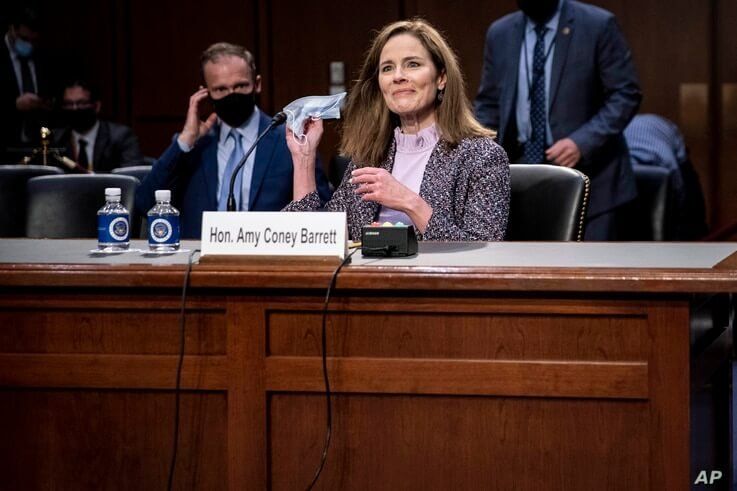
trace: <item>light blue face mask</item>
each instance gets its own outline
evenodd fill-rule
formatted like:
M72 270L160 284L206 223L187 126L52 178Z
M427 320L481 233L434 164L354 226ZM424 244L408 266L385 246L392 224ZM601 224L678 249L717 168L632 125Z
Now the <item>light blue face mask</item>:
M283 112L287 114L287 125L292 131L298 143L305 143L305 124L308 118L317 119L340 119L340 111L344 100L346 96L346 91L335 95L325 96L311 96L303 97L292 102L283 108Z
M33 45L29 42L19 38L15 38L13 45L13 48L17 55L22 58L27 58L31 56L33 52Z

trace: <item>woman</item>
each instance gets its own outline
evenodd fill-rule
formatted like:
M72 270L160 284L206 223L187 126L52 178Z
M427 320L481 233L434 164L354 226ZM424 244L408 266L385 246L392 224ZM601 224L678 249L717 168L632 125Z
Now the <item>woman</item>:
M329 211L346 211L350 238L360 240L362 227L376 220L414 224L420 240L461 241L490 241L503 239L507 223L510 191L508 159L502 148L492 141L493 132L481 126L474 118L465 94L463 78L455 55L437 30L423 20L395 22L383 28L371 45L359 77L350 94L345 112L341 149L351 160L341 183L325 207ZM287 138L294 165L294 201L284 209L290 211L306 211L320 208L321 204L316 190L314 174L317 145L322 135L322 121L308 121L305 142L299 143L288 129Z

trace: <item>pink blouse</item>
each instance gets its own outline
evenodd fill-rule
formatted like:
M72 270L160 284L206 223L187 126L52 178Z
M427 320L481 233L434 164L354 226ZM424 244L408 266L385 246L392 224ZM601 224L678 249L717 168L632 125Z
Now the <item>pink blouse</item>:
M419 194L420 189L426 165L439 139L435 123L415 134L404 134L399 127L395 128L394 134L396 145L396 150L392 172L394 178L415 193ZM382 206L379 215L379 223L389 222L393 223L400 222L407 224L413 223L406 214L398 210Z

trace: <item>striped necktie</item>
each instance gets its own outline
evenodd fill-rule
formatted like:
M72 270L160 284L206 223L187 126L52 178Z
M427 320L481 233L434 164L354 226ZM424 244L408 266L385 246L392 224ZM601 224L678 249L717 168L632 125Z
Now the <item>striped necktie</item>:
M545 34L547 29L546 25L536 25L535 30L537 37L533 55L530 111L531 135L524 147L524 159L526 163L535 164L544 163L545 159L546 121L545 66Z
M227 200L229 192L229 188L231 177L235 168L242 158L244 154L242 147L242 135L232 128L227 138L233 140L234 146L224 171L221 181L221 185L220 194L218 202L218 210L223 211L227 210ZM236 179L234 187L234 194L236 205L236 210L241 209L242 171Z

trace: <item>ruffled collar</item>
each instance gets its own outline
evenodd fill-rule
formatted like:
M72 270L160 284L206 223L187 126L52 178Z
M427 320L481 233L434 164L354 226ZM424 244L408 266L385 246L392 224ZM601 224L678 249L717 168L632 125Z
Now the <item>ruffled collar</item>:
M419 131L417 134L403 134L400 127L395 127L394 136L396 144L396 150L401 153L416 153L425 151L434 147L440 139L434 122L432 125Z

